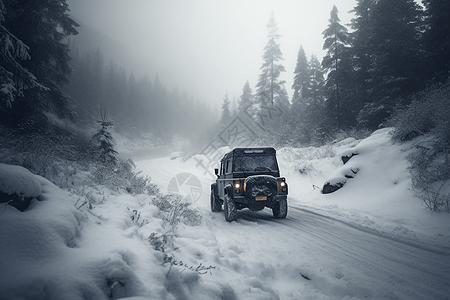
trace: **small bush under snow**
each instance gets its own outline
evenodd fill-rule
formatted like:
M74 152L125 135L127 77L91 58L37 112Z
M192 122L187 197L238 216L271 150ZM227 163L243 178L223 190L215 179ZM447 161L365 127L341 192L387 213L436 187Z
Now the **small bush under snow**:
M0 164L0 191L8 195L12 194L16 194L22 197L30 198L31 197L38 197L41 193L41 186L39 182L34 175L28 170L23 167L5 164Z

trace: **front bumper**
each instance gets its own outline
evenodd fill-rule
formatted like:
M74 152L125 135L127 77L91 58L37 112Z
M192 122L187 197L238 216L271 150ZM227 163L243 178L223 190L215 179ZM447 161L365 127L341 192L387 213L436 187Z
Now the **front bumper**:
M287 195L276 195L271 197L270 198L269 196L267 200L256 200L255 197L241 196L235 196L234 198L234 202L240 206L251 208L255 208L266 207L273 208L274 204L282 200L286 200L287 199Z

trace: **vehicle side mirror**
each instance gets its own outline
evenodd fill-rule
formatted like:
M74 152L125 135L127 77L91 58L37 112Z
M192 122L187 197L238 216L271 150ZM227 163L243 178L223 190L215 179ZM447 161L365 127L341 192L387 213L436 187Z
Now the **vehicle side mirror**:
M219 170L220 169L216 168L213 170L215 171L215 175L218 177L219 177L218 172L219 174Z

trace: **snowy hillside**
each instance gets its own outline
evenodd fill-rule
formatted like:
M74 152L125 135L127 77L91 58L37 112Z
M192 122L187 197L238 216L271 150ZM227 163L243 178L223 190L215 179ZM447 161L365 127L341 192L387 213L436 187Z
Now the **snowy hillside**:
M289 185L289 211L286 219L274 219L269 209L258 212L239 210L238 221L227 223L222 213L211 213L209 199L211 177L198 167L194 159L170 157L138 161L136 166L160 185L162 193L174 192L174 184L181 196L189 195L193 204L188 206L169 199L141 194L132 196L121 190L113 191L101 186L83 186L83 195L95 199L96 206L81 205L83 199L73 190L61 190L50 182L19 167L0 164L0 190L6 194L14 193L34 197L29 208L22 212L3 202L0 209L0 299L243 299L450 299L450 213L430 213L409 189L410 179L406 157L414 148L414 141L397 145L389 139L388 129L382 129L363 141L348 139L329 147L303 149L285 148L277 150L281 172ZM345 182L344 186L332 194L321 194L324 182ZM357 153L344 166L339 156ZM169 202L180 211L164 208ZM347 178L349 170L354 170L352 178Z

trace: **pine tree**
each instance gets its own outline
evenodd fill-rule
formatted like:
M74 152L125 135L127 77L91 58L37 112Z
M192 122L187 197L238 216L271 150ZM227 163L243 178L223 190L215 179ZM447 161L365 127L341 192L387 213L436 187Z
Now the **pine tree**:
M428 77L433 80L439 82L443 82L450 77L450 13L450 1L436 0L423 0L426 7L426 30L424 34L424 38L425 50L427 54L426 65L428 72Z
M359 126L375 129L387 119L392 112L393 107L397 104L399 97L406 97L412 93L423 88L424 84L424 77L421 71L421 53L419 41L421 33L421 25L422 13L420 8L414 0L382 0L376 1L360 0L355 10L357 18L353 20L353 55L356 63L354 67L359 77L357 86L361 86L363 79L367 95L365 105L358 118Z
M221 121L222 124L227 124L231 119L230 102L228 94L228 92L225 93L227 94L225 94L221 108L222 108Z
M415 91L419 85L418 79L420 76L418 67L419 51L420 23L422 16L419 6L414 0L384 0L376 3L373 7L374 19L373 17L374 29L372 33L373 47L374 54L370 71L372 81L376 90L380 97L393 97Z
M324 74L321 65L317 57L313 54L309 60L308 75L308 95L311 100L309 101L316 105L322 106L324 101L324 83L325 85Z
M315 141L319 141L322 137L321 135L324 130L329 130L330 124L327 123L327 115L325 109L325 85L324 72L319 61L315 55L311 55L309 62L308 75L309 73L308 95L307 102L305 106L305 115L304 115L306 127L310 129L310 142Z
M41 90L47 90L47 88L40 83L38 81L35 75L30 72L27 68L22 65L23 61L31 59L29 52L29 47L21 40L11 33L11 28L5 27L8 14L2 0L0 0L0 51L2 55L0 55L0 114L2 122L6 121L7 115L4 113L9 109L11 109L16 98L24 96L24 91L28 89L37 88Z
M23 50L27 47L28 54L31 59L20 61L21 68L14 70L19 75L28 82L23 84L24 89L17 85L21 93L20 97L16 97L14 106L6 108L3 113L12 118L18 123L31 117L45 122L44 112L51 111L62 117L71 117L72 113L68 105L72 99L62 92L62 86L68 83L68 77L71 72L69 64L70 59L68 46L65 42L67 37L78 33L75 28L79 25L71 19L68 14L69 8L65 0L30 1L26 0L2 0L2 33L6 27L9 32L10 37L15 37L13 44L20 40L23 46L17 48L20 58L28 57ZM40 85L36 82L31 74L38 78Z
M277 41L281 36L277 33L278 30L273 11L267 25L268 31L268 42L264 48L263 61L261 68L261 73L259 76L259 80L256 86L257 88L257 99L262 104L273 106L276 101L276 98L279 97L282 92L282 88L285 81L279 79L281 72L285 72L285 67L278 62L283 59L281 50Z
M237 110L239 114L243 113L246 109L247 111L251 109L253 104L253 93L248 81L247 80L243 88L242 94L239 99L238 104Z
M350 24L353 31L350 35L351 46L350 53L352 64L353 76L351 82L353 95L354 99L357 99L357 103L354 109L356 116L359 114L359 110L367 103L371 102L370 93L369 95L370 80L369 75L371 55L371 45L370 38L373 27L373 23L371 20L373 16L371 7L374 1L372 0L357 0L357 5L351 12L355 13L355 17Z
M102 113L101 109L100 111L101 119L96 121L101 127L97 132L92 138L97 142L99 151L99 156L102 162L106 164L116 164L117 160L116 156L118 153L114 148L112 141L113 139L112 135L108 130L115 125L113 121L108 120L105 109Z
M302 46L301 45L297 56L297 60L296 67L294 73L294 79L292 87L293 91L292 103L294 107L299 104L299 101L306 96L307 97L306 91L307 91L309 83L309 78L308 69L309 67L306 55Z
M286 121L289 119L290 112L291 106L289 99L289 97L286 89L284 85L282 85L277 97L275 99L275 106L279 109L278 113L279 117L275 119L279 125L281 125ZM276 109L275 112L276 114Z
M303 86L301 96L292 104L291 115L288 122L294 135L291 138L302 145L308 145L312 143L317 139L318 131L322 129L325 117L324 110L324 81L323 74L320 63L315 55L312 55L310 60L306 62L307 68L304 72Z
M328 104L330 116L336 120L336 124L339 129L342 126L343 118L341 87L344 81L344 75L345 69L341 67L344 57L343 53L347 50L345 48L348 43L348 33L346 28L339 23L338 10L336 6L333 6L330 15L328 28L323 31L324 41L323 49L328 51L322 61L322 68L328 73L326 81Z

